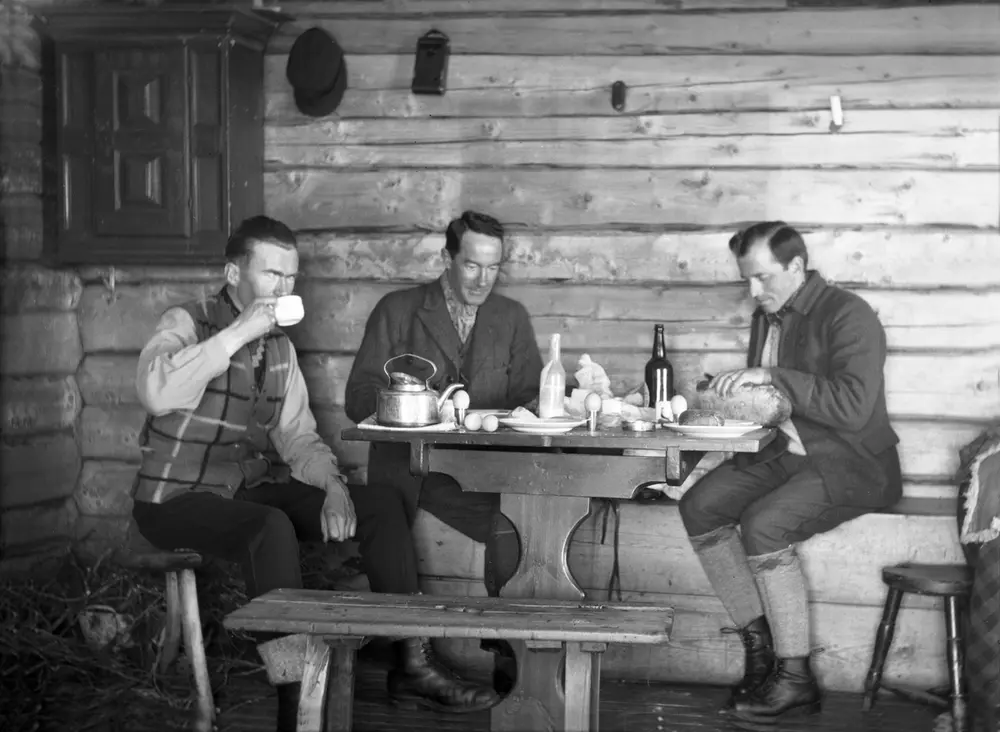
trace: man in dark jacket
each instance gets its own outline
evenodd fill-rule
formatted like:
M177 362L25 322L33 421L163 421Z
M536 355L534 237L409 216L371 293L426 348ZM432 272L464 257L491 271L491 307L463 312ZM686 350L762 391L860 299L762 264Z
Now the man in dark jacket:
M744 455L721 464L687 492L680 503L680 513L690 540L712 585L741 634L746 651L745 673L725 711L741 719L769 723L788 712L819 711L820 691L809 665L810 645L808 594L795 544L873 510L889 506L902 495L896 435L889 423L884 392L885 332L874 311L861 297L829 284L817 272L808 270L808 254L799 232L782 222L763 222L735 234L729 244L758 307L753 318L747 368L717 375L709 385L722 397L746 385L772 385L789 397L793 411L776 440L757 455Z
M438 369L430 385L438 390L456 382L463 384L470 397L470 409L512 409L537 399L542 363L530 317L522 304L492 291L504 258L504 230L498 221L484 214L468 211L448 224L444 253L447 269L436 281L388 294L376 305L367 323L364 337L346 385L346 413L357 423L376 412L378 389L387 386L384 365L389 358L411 354L430 360ZM448 475L433 473L422 479L410 475L407 445L371 443L368 464L368 485L391 486L401 491L412 522L418 505L475 541L487 543L486 585L494 596L516 568L517 540L511 529L499 529L499 494L463 492L458 483ZM392 368L420 375L420 361L399 360ZM502 547L497 547L496 531L504 531Z

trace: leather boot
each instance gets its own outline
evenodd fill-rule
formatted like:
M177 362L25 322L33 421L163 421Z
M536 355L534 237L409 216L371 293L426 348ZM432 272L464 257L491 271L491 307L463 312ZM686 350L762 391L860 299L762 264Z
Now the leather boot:
M297 717L301 686L299 682L280 684L275 687L278 695L277 732L297 732Z
M808 657L798 658L777 658L774 671L762 687L744 699L736 702L732 712L738 718L760 723L774 723L778 717L818 713L821 708L821 698L819 686L811 670Z
M771 631L765 616L760 616L743 628L724 628L723 633L740 633L745 652L744 676L741 681L731 688L731 695L724 708L731 709L737 701L743 700L763 685L773 670L775 661Z
M444 712L459 714L487 710L501 700L491 688L460 679L438 660L428 638L410 638L396 643L397 658L395 667L388 675L388 693L393 704L411 709L422 707Z

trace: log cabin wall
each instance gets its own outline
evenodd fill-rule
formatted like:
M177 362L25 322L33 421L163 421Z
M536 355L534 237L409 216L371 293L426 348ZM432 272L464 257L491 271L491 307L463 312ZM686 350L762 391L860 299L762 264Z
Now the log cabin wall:
M567 370L584 350L607 367L617 387L636 382L650 349L653 323L665 322L679 389L689 394L697 377L742 362L751 311L725 243L735 227L754 220L779 217L805 230L812 264L831 280L855 290L874 305L886 327L891 351L886 369L889 405L900 438L907 499L897 511L867 516L804 544L821 678L828 688L859 689L884 595L878 567L900 560L961 561L954 521L956 451L1000 413L1000 184L1000 18L995 3L882 7L853 3L716 0L358 0L281 4L296 20L271 41L267 65L266 210L300 231L307 319L293 330L321 431L348 466L364 471L364 449L340 442L344 382L371 308L382 294L438 275L443 225L466 207L491 211L511 228L511 259L501 288L532 311L540 343L555 329L563 333ZM39 120L42 86L26 11L16 10L18 32L3 58L4 137L0 193L7 262L3 302L3 542L10 556L35 551L48 540L86 538L93 549L122 538L142 416L132 385L137 354L163 308L220 285L219 272L202 269L117 268L113 295L103 269L53 270L39 266L44 205ZM688 546L673 507L624 506L621 515L622 585L627 597L668 602L678 608L675 643L666 651L617 649L607 655L607 673L622 678L726 682L741 670L738 640L718 634L726 619ZM335 116L316 120L297 113L284 74L286 53L298 33L314 24L330 29L347 51L351 86ZM886 675L925 687L944 680L943 624L937 603L908 597ZM427 589L482 593L482 549L422 515L417 532ZM452 38L447 93L441 98L409 93L416 39L433 27ZM571 564L581 583L594 597L604 597L613 552L590 519L573 542ZM610 85L620 79L630 87L624 112L610 108ZM829 96L843 99L845 125L830 131ZM449 650L468 662L485 663L478 651L458 643Z

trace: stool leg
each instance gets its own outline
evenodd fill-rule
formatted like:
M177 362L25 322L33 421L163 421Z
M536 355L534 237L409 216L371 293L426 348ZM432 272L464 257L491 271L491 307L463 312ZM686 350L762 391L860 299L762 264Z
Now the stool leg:
M965 660L961 624L961 616L960 597L950 596L945 599L945 612L947 628L947 657L951 687L951 706L954 732L969 732L969 726L967 712L966 687L964 673Z
M877 631L871 664L865 681L864 688L863 710L868 711L873 707L876 696L881 683L884 666L894 635L895 625L901 602L904 593L900 589L890 588L886 599L880 624Z
M214 718L214 705L208 672L203 639L194 570L189 569L181 570L180 591L182 606L182 617L185 647L193 671L197 695L194 728L195 732L211 732Z
M165 673L177 657L179 652L181 637L181 608L179 584L177 573L169 570L166 574L166 618L164 636L160 659L159 668L160 673Z
M358 637L354 638L346 637L326 639L330 650L330 661L325 699L325 732L350 732L353 728L353 711L356 652L364 638Z

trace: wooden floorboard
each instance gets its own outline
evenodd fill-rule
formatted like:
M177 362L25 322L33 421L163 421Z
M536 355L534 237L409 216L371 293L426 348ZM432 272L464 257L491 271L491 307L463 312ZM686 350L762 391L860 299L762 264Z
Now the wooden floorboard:
M716 687L606 682L602 687L601 732L724 732L734 729L717 711L727 696L727 689ZM874 710L866 714L860 711L860 694L827 694L823 713L811 717L795 719L773 727L776 732L927 732L933 729L935 710L888 696L881 696ZM385 665L369 662L362 665L357 683L354 732L489 732L489 714L481 713L461 716L399 710L388 703L385 691ZM218 701L221 711L217 732L273 732L277 698L262 676L229 680Z

